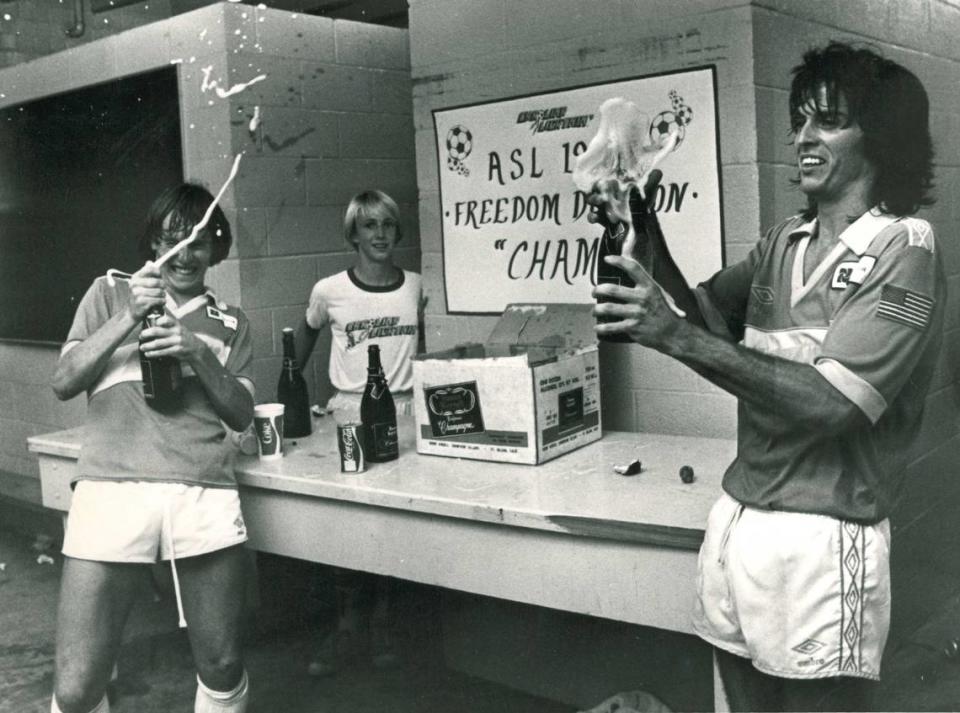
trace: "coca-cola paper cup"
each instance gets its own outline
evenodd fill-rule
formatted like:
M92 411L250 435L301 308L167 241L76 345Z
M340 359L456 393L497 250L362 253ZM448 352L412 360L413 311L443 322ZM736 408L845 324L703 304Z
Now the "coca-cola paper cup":
M279 403L267 403L254 406L254 427L257 438L260 459L266 461L279 459L283 456L284 405Z

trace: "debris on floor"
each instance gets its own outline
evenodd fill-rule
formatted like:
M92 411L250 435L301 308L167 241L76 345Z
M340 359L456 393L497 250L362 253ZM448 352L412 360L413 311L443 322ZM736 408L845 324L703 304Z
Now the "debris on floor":
M44 533L40 533L35 536L31 547L34 551L44 553L54 548L54 540L52 536Z
M671 709L654 695L642 690L634 690L619 693L603 701L595 707L579 713L672 713Z
M620 475L631 476L640 473L642 469L641 460L637 459L628 464L622 465L614 465L613 470Z

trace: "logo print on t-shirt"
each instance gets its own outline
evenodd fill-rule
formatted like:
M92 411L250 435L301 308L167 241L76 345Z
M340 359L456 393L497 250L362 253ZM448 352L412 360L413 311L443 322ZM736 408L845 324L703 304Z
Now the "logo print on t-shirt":
M346 347L349 351L369 339L416 334L417 326L400 324L400 316L390 316L360 320L356 320L347 324L344 329L347 343Z

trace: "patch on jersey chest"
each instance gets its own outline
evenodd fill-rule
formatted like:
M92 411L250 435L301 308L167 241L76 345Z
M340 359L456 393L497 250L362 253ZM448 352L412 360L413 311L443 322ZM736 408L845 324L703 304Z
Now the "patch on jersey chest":
M236 331L238 327L238 319L221 311L212 305L208 305L206 309L208 317L218 320L223 324L225 328Z
M861 285L876 263L876 258L868 255L864 255L857 261L846 261L839 264L835 269L831 283L831 288L839 290L844 290L849 284Z

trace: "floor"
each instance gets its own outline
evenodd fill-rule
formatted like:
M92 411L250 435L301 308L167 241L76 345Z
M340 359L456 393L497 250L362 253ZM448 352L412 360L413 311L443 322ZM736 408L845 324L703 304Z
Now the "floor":
M573 713L572 708L461 674L444 666L437 613L440 591L432 588L404 583L396 600L397 619L405 622L398 636L401 665L385 672L363 664L328 678L311 678L305 668L325 623L330 621L329 590L315 568L289 560L261 557L258 566L264 594L250 624L246 650L252 686L250 713L513 713ZM0 713L47 713L52 682L56 606L61 558L53 541L0 527ZM117 680L110 691L114 713L190 713L195 689L189 650L183 633L175 629L176 613L161 569L156 576L144 578L144 592L129 623ZM953 643L960 632L960 601L958 597L889 653L876 711L960 711L960 651Z
M331 607L332 591L320 569L302 562L261 556L258 564L263 596L249 623L245 654L252 690L249 713L497 713L566 713L573 709L452 671L444 666L437 623L438 589L403 583L395 600L401 662L396 668L382 671L362 662L329 678L313 678L306 673L307 664L325 627L332 621ZM55 622L61 560L55 542L0 528L0 713L47 713L52 686ZM113 713L188 713L193 710L195 680L185 633L177 630L175 606L164 567L153 573L145 572L143 593L131 616L111 698Z

